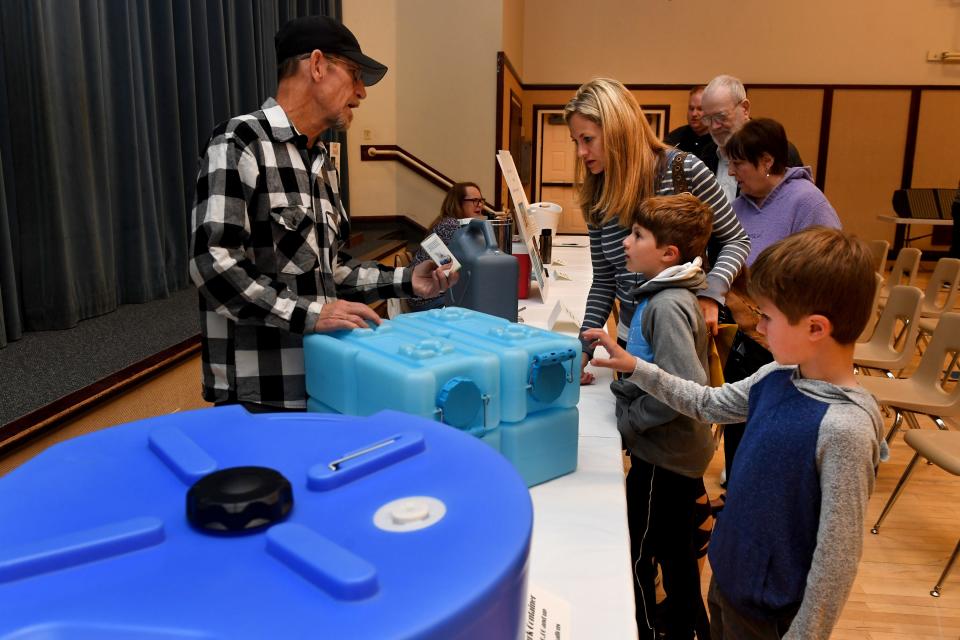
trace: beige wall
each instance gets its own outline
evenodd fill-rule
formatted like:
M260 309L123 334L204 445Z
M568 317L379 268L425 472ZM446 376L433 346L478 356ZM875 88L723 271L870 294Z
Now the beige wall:
M501 45L503 6L499 3L452 0L344 0L344 23L357 35L363 49L391 68L384 81L370 89L368 98L357 112L349 138L351 212L352 216L400 214L427 225L438 213L444 192L407 169L390 162L360 162L359 145L373 143L399 145L454 180L473 180L492 198L494 179L496 100L496 57ZM371 131L370 140L363 140L365 130Z
M525 0L503 0L503 22L501 50L505 53L514 67L522 78L524 73L523 65L524 45Z
M701 0L641 2L634 0L602 0L586 5L578 0L525 0L523 79L524 83L580 83L596 75L609 75L627 83L701 83L720 73L734 73L749 83L957 84L960 80L960 65L935 64L924 61L928 50L960 49L960 4L955 0L810 0L800 3L771 2L767 0Z
M398 210L397 184L399 167L394 162L360 162L360 144L396 144L397 130L397 57L396 2L379 0L349 0L343 3L344 23L357 37L365 53L389 67L388 72L380 82L367 90L367 97L354 112L354 120L348 135L348 148L351 215L395 215Z

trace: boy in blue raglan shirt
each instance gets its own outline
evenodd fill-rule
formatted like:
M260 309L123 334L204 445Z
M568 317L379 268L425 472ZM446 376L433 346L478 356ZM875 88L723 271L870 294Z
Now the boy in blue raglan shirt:
M673 376L623 350L601 330L585 336L605 346L611 358L592 363L633 374L626 379L676 409L701 421L721 423L748 421L734 464L726 505L715 526L709 552L713 575L708 596L712 640L762 638L827 639L835 625L855 578L862 547L863 520L883 447L881 418L875 401L857 382L853 373L853 347L871 312L875 277L869 251L863 243L838 230L814 227L780 240L763 251L752 267L749 291L761 310L757 330L765 336L775 360L744 380L714 389Z

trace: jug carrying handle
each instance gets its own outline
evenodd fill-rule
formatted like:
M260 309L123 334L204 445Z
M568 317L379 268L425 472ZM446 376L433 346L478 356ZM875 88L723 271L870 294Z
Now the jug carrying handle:
M499 246L497 242L491 226L488 220L475 219L470 221L469 226L471 228L480 228L486 242L487 246L497 247Z

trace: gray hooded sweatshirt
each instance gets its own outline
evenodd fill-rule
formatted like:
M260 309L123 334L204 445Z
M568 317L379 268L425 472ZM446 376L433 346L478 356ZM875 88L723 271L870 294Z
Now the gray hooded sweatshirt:
M717 388L706 387L671 375L640 359L629 380L676 409L703 421L721 423L744 422L749 411L750 388L776 369L793 369L792 380L798 392L830 405L820 424L816 444L816 465L821 493L820 510L815 547L800 608L784 638L792 640L827 639L836 623L854 581L861 555L864 521L869 497L873 489L877 463L887 454L882 432L882 420L875 399L861 387L842 387L819 380L801 378L798 368L769 363L746 379ZM776 481L773 469L771 481Z
M708 338L705 324L695 293L705 287L706 279L697 261L669 268L630 291L638 302L639 326L636 316L630 330L632 343L638 328L653 353L653 361L662 369L676 376L702 384L708 383L707 368ZM610 384L616 399L617 425L625 446L637 458L681 475L697 478L703 475L715 451L715 444L709 424L684 415L627 381L619 380Z

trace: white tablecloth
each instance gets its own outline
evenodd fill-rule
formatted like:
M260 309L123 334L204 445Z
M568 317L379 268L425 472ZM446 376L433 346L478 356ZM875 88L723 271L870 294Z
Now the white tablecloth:
M564 638L613 640L637 637L635 619L620 438L615 426L614 401L608 387L613 375L608 370L595 370L597 382L581 389L578 468L575 472L531 489L534 507L534 526L531 556L530 583L533 589L542 588L570 604L570 634ZM526 324L544 327L557 300L562 301L578 318L582 318L591 278L591 268L587 237L581 236L560 236L555 239L553 258L566 264L547 267L552 276L546 303L540 300L538 290L533 286L529 299L520 301L520 315ZM566 317L554 330L575 335L577 329ZM557 271L565 274L571 280L559 280ZM579 247L561 246L575 242Z

